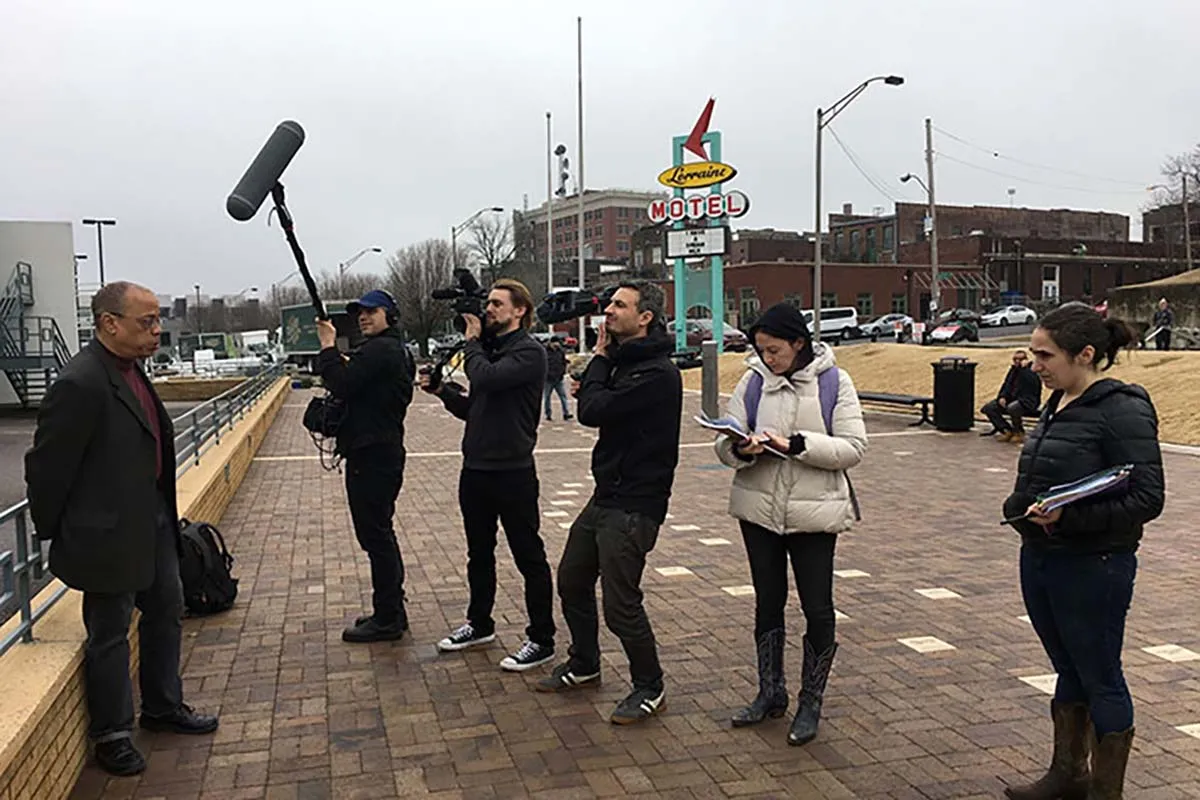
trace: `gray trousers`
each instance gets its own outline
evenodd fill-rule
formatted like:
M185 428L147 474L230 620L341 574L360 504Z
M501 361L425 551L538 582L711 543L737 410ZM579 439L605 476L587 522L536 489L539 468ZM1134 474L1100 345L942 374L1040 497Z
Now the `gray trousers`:
M177 523L169 517L166 505L163 501L159 507L154 581L148 589L135 593L105 593L83 592L83 617L87 635L85 649L85 689L89 718L89 737L97 743L132 736L134 717L128 634L134 607L139 608L139 683L142 713L149 716L166 716L178 710L182 703L182 687L179 671L184 604L176 536Z

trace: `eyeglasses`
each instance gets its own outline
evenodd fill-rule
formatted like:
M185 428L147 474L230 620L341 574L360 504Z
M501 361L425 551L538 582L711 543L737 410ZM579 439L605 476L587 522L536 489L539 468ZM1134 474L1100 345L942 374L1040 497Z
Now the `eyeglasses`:
M139 326L143 331L150 331L156 327L161 327L162 318L158 315L147 315L145 316L132 318ZM116 317L125 318L131 318L119 312L107 312Z

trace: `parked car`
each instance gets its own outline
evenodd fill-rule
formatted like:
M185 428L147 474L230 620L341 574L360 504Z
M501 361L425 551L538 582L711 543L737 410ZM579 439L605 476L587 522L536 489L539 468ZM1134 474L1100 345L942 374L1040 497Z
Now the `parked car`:
M713 324L711 319L688 319L686 323L686 345L690 348L699 348L704 341L713 339ZM723 350L727 352L746 352L749 347L749 340L744 332L727 324L723 324ZM668 334L674 338L675 332L675 320L670 320L667 325Z
M1011 305L998 308L982 316L982 324L986 326L1033 325L1037 319L1037 314L1030 308L1020 305Z
M943 322L927 334L927 343L944 344L952 344L962 342L979 342L978 325L970 320L949 320Z
M982 321L982 315L978 312L969 309L961 308L954 308L943 311L938 315L937 320L938 325L954 322L967 322L972 323L976 326L980 325Z
M577 350L578 341L577 337L568 333L561 331L551 331L549 332L536 332L532 334L535 339L543 344L547 344L552 340L556 340L565 348L572 351Z
M854 307L821 308L821 339L835 339L848 340L860 335L857 311ZM811 330L813 323L813 313L811 309L802 311L805 320Z
M907 331L911 331L913 319L906 314L892 313L877 318L860 326L860 330L863 336L874 338L882 336L893 336L897 322Z

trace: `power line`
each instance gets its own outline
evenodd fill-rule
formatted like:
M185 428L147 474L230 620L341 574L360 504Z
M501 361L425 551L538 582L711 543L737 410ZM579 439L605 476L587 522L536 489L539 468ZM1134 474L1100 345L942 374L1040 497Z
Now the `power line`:
M962 159L951 156L943 152L939 152L937 156L939 160L947 160L972 169L1024 183L1062 190L1101 195L1111 195L1118 194L1139 195L1143 194L1144 190L1135 191L1129 190L1112 189L1106 190L1051 183L984 167Z
M1049 166L1028 161L1005 155L993 149L982 146L958 136L934 125L935 130L940 134L950 139L966 146L988 154L995 158L1001 159L1032 168L1062 174L1094 181L1129 186L1136 186L1144 189L1144 183L1097 176L1056 167Z
M861 163L853 152L841 139L832 127L828 127L827 129L847 158L861 175L881 194L893 202L897 202L897 198L891 193L884 183L872 175Z

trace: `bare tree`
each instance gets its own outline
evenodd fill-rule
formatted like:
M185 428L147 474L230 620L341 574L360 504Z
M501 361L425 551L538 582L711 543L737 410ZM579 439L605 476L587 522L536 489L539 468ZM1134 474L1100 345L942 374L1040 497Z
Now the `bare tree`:
M503 215L490 215L478 218L471 226L472 239L468 246L469 251L479 260L481 272L481 283L488 284L497 278L502 265L513 257L514 249L514 240L511 220Z
M430 239L401 249L387 258L388 270L387 284L399 307L401 323L409 336L417 341L422 353L427 355L427 340L453 317L449 302L433 300L430 294L435 290L449 287L452 283L451 250L449 242L438 239Z
M1182 177L1187 176L1189 201L1195 203L1200 197L1200 144L1190 151L1170 157L1165 161L1160 172L1167 180L1165 187L1156 189L1150 204L1151 208L1182 203Z

